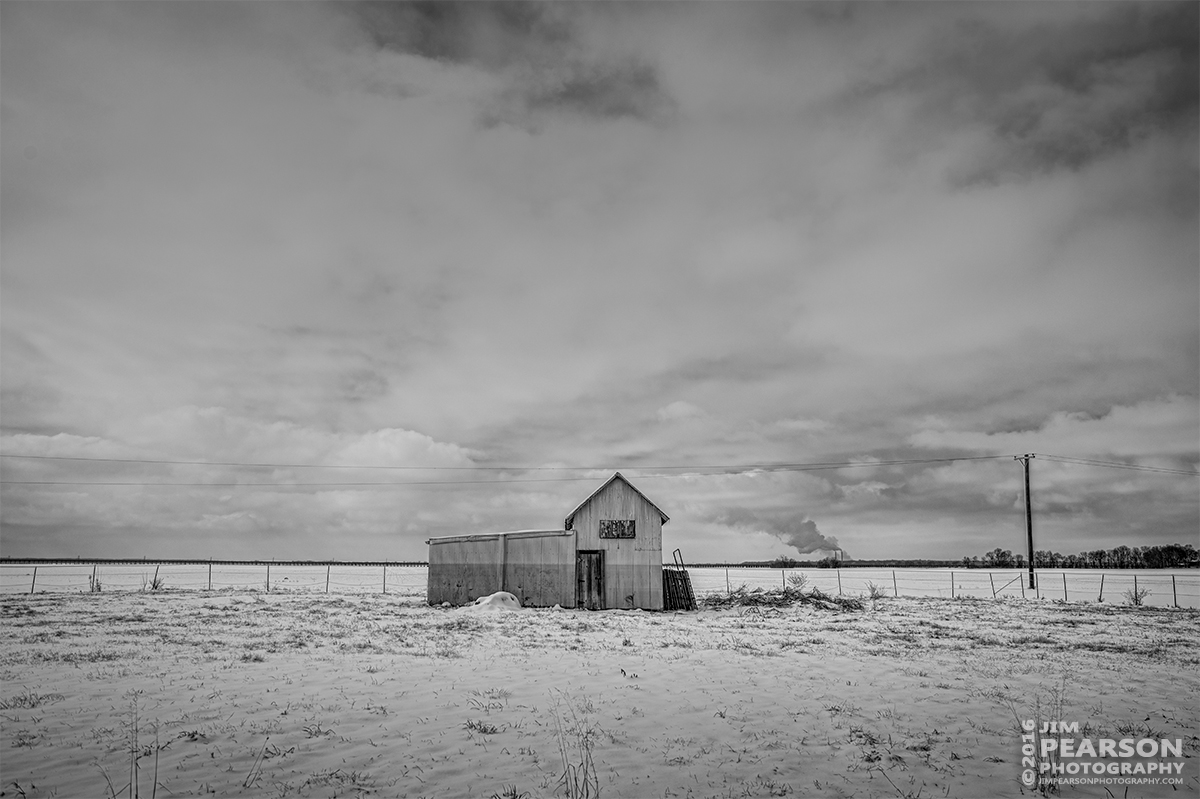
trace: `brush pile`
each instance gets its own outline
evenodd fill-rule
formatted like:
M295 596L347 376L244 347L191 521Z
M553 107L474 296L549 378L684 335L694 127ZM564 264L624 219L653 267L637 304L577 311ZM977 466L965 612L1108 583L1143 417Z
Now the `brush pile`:
M806 590L794 587L771 589L758 588L750 590L745 584L727 594L717 592L711 593L701 598L700 603L705 609L724 609L736 607L788 607L799 604L814 606L824 610L864 610L866 605L861 598L845 596L831 596L816 588Z

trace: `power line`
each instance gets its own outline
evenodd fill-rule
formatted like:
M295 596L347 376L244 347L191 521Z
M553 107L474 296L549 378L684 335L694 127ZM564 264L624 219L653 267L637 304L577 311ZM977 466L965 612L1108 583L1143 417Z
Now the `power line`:
M1177 474L1192 476L1200 476L1200 472L1188 470L1148 466L1110 461L1043 454L1037 456L1043 459L1079 465L1084 465L1138 471Z
M523 479L426 481L358 482L163 482L71 481L0 481L0 485L128 486L217 487L340 487L457 485L519 483L570 482L584 481L594 482L595 478L586 477L568 478Z
M523 471L540 470L579 470L590 469L594 467L545 467L535 466L519 467L497 466L439 466L320 464L251 462L178 460L92 457L88 456L59 456L12 454L0 453L0 457L9 458L138 464L219 466L227 467L281 468L361 469L408 470L485 470L508 471L519 470Z
M354 482L224 482L66 481L0 480L0 485L79 486L132 486L221 487L225 488L248 487L313 487L317 488L340 487L450 485L472 485L594 481L594 477L566 477L562 478L526 478L479 480ZM651 471L685 469L696 471L705 470L721 470L726 473L793 471L798 472L863 467L907 465L1004 458L1009 456L965 456L956 458L904 459L885 461L862 461L686 466L645 466L623 467L628 471ZM161 461L146 461L122 458L119 462L194 465L231 466L262 466L267 464ZM594 471L605 470L611 467L477 467L481 469L500 469L511 471L549 469ZM81 460L109 462L115 459L56 456L10 456L62 460ZM293 466L324 468L318 464L297 465L275 464L276 468L289 468ZM423 467L359 467L338 465L327 468L427 468ZM656 475L639 475L639 479L654 479ZM432 468L469 469L473 467L427 467Z
M39 460L163 465L189 465L262 468L300 468L378 470L504 471L511 472L536 471L607 471L613 468L646 471L687 470L790 471L917 464L1007 458L1007 455L968 456L938 458L916 458L879 461L791 462L732 464L686 465L568 466L526 466L520 465L498 466L437 466L286 463L178 460L35 455L0 453L0 457Z

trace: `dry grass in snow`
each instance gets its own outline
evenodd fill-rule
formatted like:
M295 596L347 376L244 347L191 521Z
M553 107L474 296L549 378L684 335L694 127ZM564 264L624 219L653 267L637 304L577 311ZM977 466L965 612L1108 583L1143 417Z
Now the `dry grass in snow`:
M1200 614L1194 611L1035 602L917 599L865 601L861 609L769 602L675 614L534 610L492 613L426 607L411 597L169 592L11 597L0 600L0 779L4 796L524 797L1021 796L1018 718L1055 715L1078 722L1093 736L1157 735L1184 738L1187 760L1181 792L1163 788L1133 795L1196 795L1200 647ZM1109 796L1103 788L1063 787L1063 796Z

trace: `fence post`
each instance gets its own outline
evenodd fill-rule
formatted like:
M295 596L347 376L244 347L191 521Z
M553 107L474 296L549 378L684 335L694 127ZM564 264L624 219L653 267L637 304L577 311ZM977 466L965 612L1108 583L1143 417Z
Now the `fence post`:
M1105 575L1102 571L1099 591L1098 602L1103 602L1103 593L1104 579Z
M1066 571L1064 570L1062 574L1064 587L1064 602L1068 602L1067 582Z
M782 568L781 572L782 582L782 586L785 591L787 587L786 574L786 570Z
M727 595L731 595L731 589L729 577L729 570L727 564L725 569L727 582Z
M994 584L994 577L993 573L989 572L989 580L993 594L993 598L996 599L996 590Z
M897 587L895 571L893 570L892 572L894 589L894 593L897 598L898 596L898 587Z
M951 592L952 599L955 597L954 573L952 569L950 572Z
M386 581L387 567L385 564L383 567L383 594L387 594L386 587Z
M325 593L328 593L329 589L329 582L330 568L331 568L330 564L327 564L327 571L325 589Z
M498 573L496 582L499 587L498 590L503 591L507 590L506 582L507 560L507 535L501 535L497 537L498 552L499 556L498 561Z
M1138 593L1138 588L1137 577L1136 572L1133 576L1134 580L1134 596L1136 597Z
M1176 576L1172 575L1173 602L1174 607L1178 608L1177 592L1176 585Z
M160 565L156 565L156 568L154 576L152 579L151 586L152 590L157 590L156 587L158 584L158 577Z
M1020 586L1021 584L1022 598L1025 599L1026 597L1024 581L1023 580L1019 580Z
M208 590L211 591L212 589L212 563L210 557L210 561L208 565Z
M34 593L34 589L36 584L37 567L36 564L34 567L31 584L31 588L29 593L32 595Z
M270 592L270 564L269 561L266 565L266 592Z
M839 596L842 595L842 587L840 575L840 569L837 570L838 592Z

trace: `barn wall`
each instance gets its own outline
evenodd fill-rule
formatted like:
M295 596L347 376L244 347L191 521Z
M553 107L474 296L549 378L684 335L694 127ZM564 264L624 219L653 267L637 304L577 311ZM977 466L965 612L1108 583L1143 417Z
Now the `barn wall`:
M648 588L647 592L648 602L645 608L660 610L664 608L664 604L661 555L655 562L647 565L647 574Z
M506 590L517 596L523 605L575 607L575 535L561 531L532 531L507 534L474 535L431 540L429 546L429 565L427 600L430 604L449 603L463 605L500 590Z
M558 533L534 536L514 535L508 537L504 589L516 595L523 605L546 607L560 605L565 608L575 608L575 535Z
M605 605L610 608L627 608L662 609L661 567L662 561L661 544L662 518L658 510L621 479L613 481L576 512L572 524L579 550L603 550L605 554ZM600 539L599 524L602 519L635 519L635 539Z
M500 590L499 551L500 535L481 535L452 539L434 540L430 541L427 601L431 604L449 602L454 605L462 605Z

